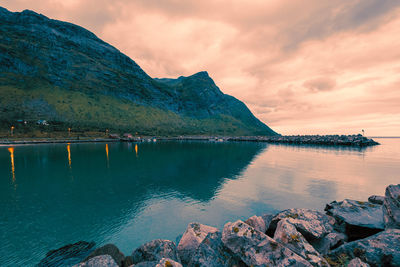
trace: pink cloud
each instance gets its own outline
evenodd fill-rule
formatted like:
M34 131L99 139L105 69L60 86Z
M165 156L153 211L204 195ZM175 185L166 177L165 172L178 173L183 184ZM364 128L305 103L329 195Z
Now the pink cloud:
M358 133L362 128L372 135L400 135L400 110L400 94L398 77L400 68L400 41L399 37L400 21L399 2L386 0L350 1L333 0L329 1L310 0L300 1L285 0L267 1L229 1L124 0L109 1L105 0L4 0L1 5L13 11L31 9L53 18L72 22L87 28L131 57L152 77L175 77L192 74L202 70L207 70L221 90L244 101L259 118L282 134L323 133Z

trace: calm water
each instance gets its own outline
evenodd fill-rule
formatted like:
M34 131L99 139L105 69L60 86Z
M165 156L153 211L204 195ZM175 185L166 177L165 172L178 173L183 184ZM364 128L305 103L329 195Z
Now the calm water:
M0 266L16 266L37 264L48 250L81 240L94 241L99 245L111 242L116 244L126 255L142 243L158 238L174 240L184 231L188 223L194 221L221 227L228 221L243 219L255 214L261 214L293 207L302 207L322 210L327 202L349 198L364 200L371 194L383 194L386 185L400 182L400 139L377 139L382 145L365 149L338 148L303 146L275 145L252 143L219 143L185 142L145 143L137 145L124 143L95 144L0 146Z

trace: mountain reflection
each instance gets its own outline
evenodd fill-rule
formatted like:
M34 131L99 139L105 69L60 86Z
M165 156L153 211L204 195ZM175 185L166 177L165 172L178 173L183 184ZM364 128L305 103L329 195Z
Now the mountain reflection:
M19 186L16 190L4 183L4 179L0 179L0 201L8 205L1 212L3 239L7 240L9 247L16 247L22 242L36 251L44 252L57 246L83 239L102 240L126 223L132 223L137 213L145 208L149 201L172 198L185 201L207 202L214 198L220 187L226 179L236 179L257 154L265 148L266 144L224 143L176 143L160 142L156 144L148 143L136 144L134 150L125 143L105 144L107 162L104 164L104 144L67 144L68 167L71 167L71 155L74 155L74 166L69 172L65 172L65 145L20 146L16 155L18 162ZM13 179L15 179L14 148L8 148L11 164ZM30 238L34 232L41 233L35 238ZM136 156L140 148L140 158ZM18 224L10 223L17 220ZM18 206L18 212L14 211ZM70 179L73 174L74 180ZM41 163L45 160L46 164Z

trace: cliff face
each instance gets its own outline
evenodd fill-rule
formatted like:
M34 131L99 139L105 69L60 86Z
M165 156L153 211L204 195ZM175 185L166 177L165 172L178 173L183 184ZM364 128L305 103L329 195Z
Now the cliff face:
M253 115L243 103L233 97L223 94L206 72L201 72L188 77L181 77L177 79L152 79L131 59L83 28L69 23L53 20L29 10L14 13L0 7L0 95L1 122L19 119L45 119L61 123L86 127L104 127L127 130L141 131L147 133L194 134L209 134L220 133L238 135L272 135L276 133L257 119Z

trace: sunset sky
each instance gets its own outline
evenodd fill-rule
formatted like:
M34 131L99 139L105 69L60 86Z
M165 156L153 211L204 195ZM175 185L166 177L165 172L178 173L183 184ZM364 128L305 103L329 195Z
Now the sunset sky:
M49 17L74 23L86 28L133 59L152 77L173 77L186 76L206 70L223 92L234 96L246 103L255 115L280 134L345 134L360 133L362 128L368 136L400 136L400 1L396 0L301 0L255 0L251 1L239 0L224 1L220 0L37 0L2 0L0 5L12 11L33 10Z

